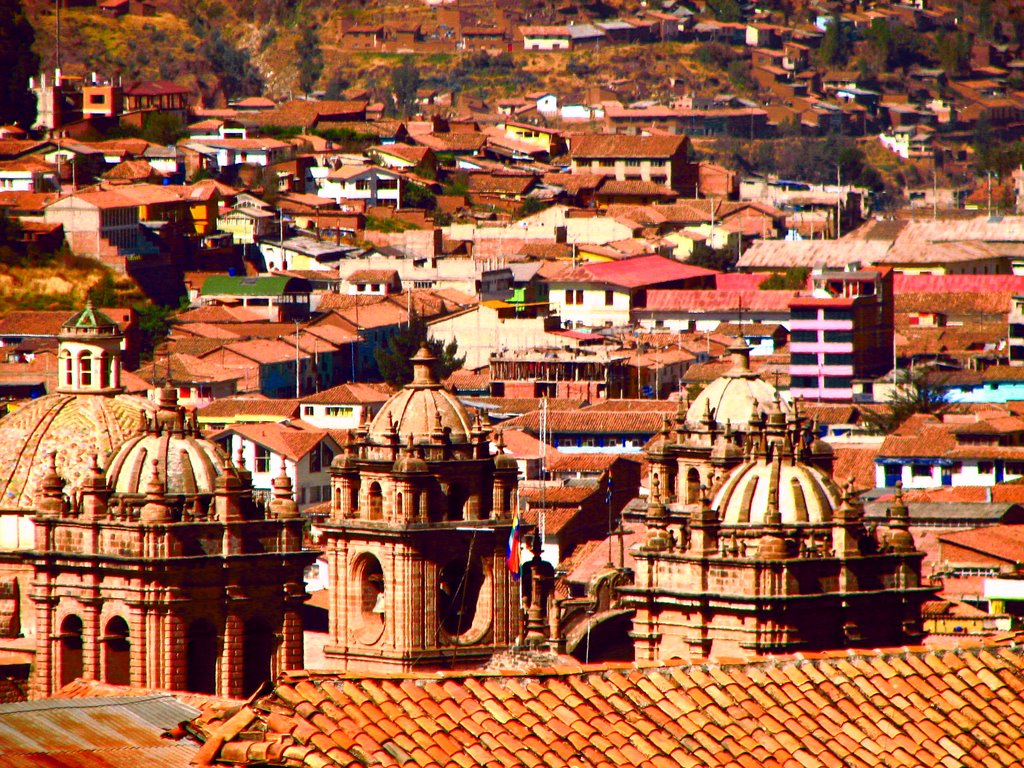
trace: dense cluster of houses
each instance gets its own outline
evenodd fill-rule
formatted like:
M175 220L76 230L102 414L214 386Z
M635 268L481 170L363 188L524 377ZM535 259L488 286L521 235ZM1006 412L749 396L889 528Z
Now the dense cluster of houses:
M485 105L424 89L417 119L389 119L368 92L350 92L343 101L246 99L222 109L197 108L174 83L115 83L58 72L35 81L45 135L35 139L9 126L0 136L0 209L20 223L16 248L52 250L63 242L75 255L99 261L165 304L187 299L154 359L139 364L138 317L130 310L105 309L124 335L122 387L131 394L172 386L182 406L196 409L197 423L248 470L256 496L271 499L278 476L288 475L300 511L321 520L330 499L330 466L390 396L374 353L413 322L425 321L430 338L456 343L466 362L444 384L504 435L501 449L518 462L527 511L550 510L545 551L560 563L601 529L613 493L616 512L650 489L648 448L697 393L723 376L764 382L805 413L834 453L838 473L873 502L906 488L912 523L936 534L931 574L1012 576L1016 560L977 531L971 555L945 535L959 528L1018 524L1024 426L1024 219L975 215L873 218L865 191L849 186L819 187L792 180L746 179L714 163L695 160L691 135L764 136L795 119L804 133L882 131L882 141L904 158L941 157L940 142L982 119L1014 136L1019 110L1006 89L1015 51L975 45L970 79L915 69L903 94L866 90L853 75L813 69L828 17L810 28L716 22L682 8L592 24L526 26L500 8L491 33L456 6L436 10L457 45L518 42L533 52L670 39L727 43L743 50L768 102L682 97L669 105L630 103L603 86L582 94L531 93ZM0 317L0 396L11 403L59 390L58 342L69 313L22 311ZM840 14L853 36L876 23L905 24L925 33L952 23L944 7L894 3ZM138 138L94 139L105 127L157 112L182 117L186 135L169 147ZM347 26L342 37L352 49L419 50L423 29L385 24ZM1016 620L1011 598L986 598L987 585L959 580L944 611L997 606L1001 623ZM937 404L881 437L878 424L892 398L912 399L925 389Z

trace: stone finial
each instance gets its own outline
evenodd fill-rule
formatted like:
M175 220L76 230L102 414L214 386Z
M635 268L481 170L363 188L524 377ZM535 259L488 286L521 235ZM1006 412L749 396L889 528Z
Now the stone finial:
M281 472L273 481L273 495L270 505L270 511L273 516L279 519L291 519L299 517L298 507L293 497L293 489L291 480L287 474L283 466Z
M420 347L416 354L410 359L413 369L413 381L407 386L414 387L428 387L437 386L438 382L434 374L434 366L437 360L427 344L424 342Z
M154 458L151 462L151 471L149 480L146 486L146 492L145 503L141 510L140 519L142 523L167 523L172 521L171 512L165 496L166 491L165 484L161 479L158 460Z
M40 500L37 504L37 510L40 516L51 517L58 517L62 513L64 482L57 472L56 465L56 453L51 451L46 454L46 470L40 482Z
M80 514L85 519L99 519L105 516L107 512L107 503L108 491L106 481L103 474L98 465L98 457L94 452L90 457L85 476L81 484L81 495Z
M909 530L909 510L903 498L903 484L898 481L896 485L895 501L888 511L888 526L889 530L886 540L887 547L893 552L910 552L915 551L916 547L912 536Z
M659 551L668 549L670 545L670 540L667 534L665 510L661 500L660 477L653 473L651 481L650 499L648 504L647 519L648 531L644 549L650 551Z

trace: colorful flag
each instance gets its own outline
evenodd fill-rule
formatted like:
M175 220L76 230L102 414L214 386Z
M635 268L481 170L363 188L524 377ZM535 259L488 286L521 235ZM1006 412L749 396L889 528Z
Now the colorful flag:
M507 547L507 566L512 575L515 580L519 580L520 576L521 566L520 517L517 503L513 513L512 527L509 537Z

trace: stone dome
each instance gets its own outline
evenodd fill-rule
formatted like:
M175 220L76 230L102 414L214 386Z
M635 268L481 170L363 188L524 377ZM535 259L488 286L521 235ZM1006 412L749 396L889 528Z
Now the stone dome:
M137 431L141 414L155 412L156 405L142 397L123 394L56 394L42 396L0 419L0 508L15 509L31 509L35 506L37 490L47 470L46 454L54 453L57 473L74 487L85 477L91 456L96 455L102 460Z
M457 397L445 389L434 375L433 368L436 359L424 344L412 359L414 374L414 380L387 401L371 422L366 438L368 443L374 445L390 445L396 434L404 444L410 437L414 444L430 443L433 435L443 431L451 443L468 443L471 431L471 419Z
M764 525L774 498L783 525L810 524L826 524L831 522L834 512L842 503L842 493L828 475L817 467L804 463L786 451L782 442L769 444L767 452L754 457L733 469L716 495L713 503L723 526Z
M711 413L718 424L730 423L736 426L747 424L753 412L760 414L769 411L777 400L783 413L788 414L790 410L789 405L779 397L777 389L751 370L749 364L749 347L732 347L731 351L733 366L729 371L709 384L693 400L686 413L686 423L699 424Z
M106 478L108 487L117 494L143 495L152 479L152 461L156 461L157 479L162 485L166 494L177 495L211 494L218 476L223 474L228 457L217 444L202 437L194 417L188 418L183 408L178 407L174 388L160 389L159 410L151 416L144 415L145 429L122 443L116 450L107 465Z

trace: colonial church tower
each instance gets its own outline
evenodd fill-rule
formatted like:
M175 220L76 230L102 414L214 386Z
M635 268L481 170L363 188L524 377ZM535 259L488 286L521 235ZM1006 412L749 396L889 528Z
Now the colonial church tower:
M331 518L323 525L330 582L330 639L324 655L345 670L398 672L424 668L476 667L512 644L520 629L517 588L506 565L506 548L512 525L512 508L517 479L516 462L500 454L492 459L487 434L478 421L473 424L461 403L438 382L432 370L436 360L424 346L413 358L414 380L391 399L332 466Z
M52 452L35 500L35 547L23 555L34 571L31 595L35 608L36 655L32 694L43 698L78 677L115 684L207 693L230 697L245 697L280 670L303 667L301 609L304 598L303 570L314 557L301 549L302 524L286 477L275 484L275 497L267 509L254 503L249 475L243 467L235 466L216 444L202 438L193 417L177 406L174 389L164 389L156 413L139 415L139 432L117 448L102 472L95 456L78 485L69 485L58 473ZM86 367L72 349L70 371L75 387L103 386L117 383L116 350L108 361ZM89 380L86 375L110 377Z
M892 507L885 533L865 527L861 507L849 491L841 491L831 480L829 455L815 447L812 432L799 416L787 417L776 407L756 429L750 429L738 451L741 462L726 473L715 489L702 488L700 505L684 514L667 507L658 478L653 476L645 542L637 548L635 584L622 588L624 603L635 610L632 636L637 660L716 658L857 646L884 647L915 641L920 637L920 607L935 594L919 578L924 554L917 550L909 532L907 511L901 500Z

